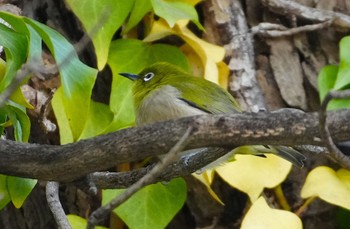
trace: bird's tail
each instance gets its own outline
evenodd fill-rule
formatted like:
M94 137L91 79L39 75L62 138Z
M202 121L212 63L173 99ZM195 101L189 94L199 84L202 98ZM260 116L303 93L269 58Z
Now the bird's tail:
M304 162L307 158L302 154L294 149L290 147L282 146L269 146L258 145L250 146L252 145L248 146L241 146L234 149L234 154L250 154L259 156L263 156L265 154L269 153L274 154L288 161L297 166L302 168L304 166Z

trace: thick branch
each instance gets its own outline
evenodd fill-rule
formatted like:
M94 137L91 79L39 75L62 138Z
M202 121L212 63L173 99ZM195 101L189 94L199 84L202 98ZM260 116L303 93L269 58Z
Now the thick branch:
M153 124L148 126L126 129L109 134L61 146L28 144L19 143L11 141L0 140L0 173L11 175L66 182L75 180L95 171L103 171L119 163L128 162L142 159L147 157L166 153L181 137L190 124L195 128L188 142L187 149L199 148L208 146L229 148L237 145L258 144L281 145L301 145L305 144L318 145L323 145L319 136L318 113L304 113L300 111L288 109L273 113L248 113L225 115L208 115L189 117L181 119ZM350 140L350 125L348 121L350 117L350 110L328 112L328 124L331 135L335 142Z

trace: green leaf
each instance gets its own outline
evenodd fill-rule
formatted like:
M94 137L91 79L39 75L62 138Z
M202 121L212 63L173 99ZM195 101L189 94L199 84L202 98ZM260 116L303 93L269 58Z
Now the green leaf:
M109 126L113 119L113 114L110 110L108 105L93 101L92 100L88 116L87 122L84 129L82 134L79 139L84 139L95 136L101 135L108 126Z
M184 19L188 19L193 21L197 26L198 28L203 29L202 25L199 23L197 11L195 10L194 6L184 2L176 1L155 0L151 0L155 14L165 19L169 25L170 27L174 27L175 23L180 20Z
M68 220L73 229L86 229L87 224L87 220L81 217L76 215L70 215L72 214L68 215L67 216ZM97 229L107 229L106 227L98 226L94 227Z
M186 198L186 182L181 178L176 178L165 184L159 183L147 186L142 189L116 209L114 211L128 226L129 228L138 229L163 229L171 220L182 207ZM122 193L122 190L103 190L103 196L102 203L105 204Z
M8 193L9 192L12 202L16 208L20 208L23 204L25 200L28 196L35 186L37 182L37 180L33 179L24 178L9 176L7 178Z
M74 139L70 124L65 108L63 100L64 98L63 92L63 88L61 87L56 90L56 91L51 101L51 102L59 128L60 139L60 143L63 144L74 142Z
M336 65L329 65L322 68L318 76L318 88L321 101L322 101L329 91L333 89L336 79L338 72L338 66Z
M98 63L98 69L102 70L107 61L109 47L111 41L114 34L121 26L124 22L131 10L135 0L120 1L116 0L67 0L68 4L79 19L82 23L87 33L93 33L90 36L94 45ZM97 31L92 31L96 28L102 28Z
M28 53L28 58L27 62L36 64L40 63L41 59L42 51L42 40L38 33L29 26L26 25L22 17L18 16L2 11L0 13L0 17L4 20L19 34L26 35L29 39L28 43L29 47ZM11 96L10 99L15 102L30 109L34 109L26 100L20 88L17 88ZM23 54L27 55L25 51Z
M339 67L335 65L329 65L322 68L318 76L318 86L320 97L321 102L327 94L328 93L335 88L335 85L337 78ZM350 106L350 99L333 99L328 105L327 109L330 110L345 108L349 108Z
M0 45L4 46L5 50L6 58L6 72L0 84L0 91L3 91L11 83L13 78L14 78L17 71L26 60L28 47L28 41L27 36L16 32L2 24L0 24Z
M80 61L73 47L62 35L48 27L33 20L26 18L26 22L32 26L41 36L53 55L57 63L58 63L61 80L62 93L60 94L55 93L54 97L60 95L66 116L62 118L68 120L74 141L78 139L86 123L87 118L90 105L92 89L97 75L97 70L86 65ZM56 116L59 120L61 117ZM55 112L55 107L53 107L53 108Z
M7 178L9 178L5 175L0 174L0 210L6 206L11 200L8 190L7 185Z
M338 90L342 89L346 87L350 87L350 40L350 36L348 36L343 38L340 42L340 62L338 74L336 80L334 87L334 90Z
M6 109L2 108L0 108L0 136L2 135L5 127L7 123L7 116L8 118L6 111Z
M114 131L131 125L134 123L135 117L133 105L132 90L131 92L132 81L119 75L120 72L124 72L137 73L147 66L159 61L165 61L179 66L188 71L189 68L187 60L184 54L176 47L163 44L158 44L152 45L138 40L130 39L121 39L112 42L108 59L108 63L112 70L113 78L110 100L110 108L114 115L114 120L111 125L105 132Z
M350 215L350 211L346 209L340 208L337 210L336 211L336 221L337 229L346 229L350 228L350 220L349 222Z
M135 0L131 13L126 26L125 27L123 31L123 34L127 33L127 32L139 23L146 14L146 13L151 11L152 9L151 1L149 0Z
M41 60L42 50L42 40L38 33L30 26L27 25L24 20L25 17L18 16L4 11L0 11L0 17L10 24L13 29L17 32L21 34L26 35L29 39L29 51L28 55L30 60L32 61L33 60L37 61Z
M25 108L18 104L11 102L9 102L9 104L5 106L5 110L14 127L14 133L16 141L24 142L28 142L29 137L30 133L30 125L31 125L29 117L27 116Z

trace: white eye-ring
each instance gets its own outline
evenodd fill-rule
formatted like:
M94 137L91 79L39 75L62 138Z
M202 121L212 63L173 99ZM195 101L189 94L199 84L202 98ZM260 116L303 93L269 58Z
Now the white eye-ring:
M150 73L146 73L144 76L143 81L147 82L147 81L151 80L154 76L155 74L152 72L148 72Z

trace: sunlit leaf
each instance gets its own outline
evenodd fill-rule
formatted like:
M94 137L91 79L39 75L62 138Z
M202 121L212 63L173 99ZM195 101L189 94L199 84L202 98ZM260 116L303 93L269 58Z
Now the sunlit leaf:
M259 197L262 192L264 188L272 188L278 185L285 180L291 169L292 165L291 163L274 155L266 154L266 158L256 156L248 155L235 155L235 161L226 163L225 165L217 167L216 171L227 183L243 192L247 193L253 203Z
M261 197L255 201L245 216L241 225L241 229L282 229L280 228L287 229L302 229L302 222L298 216L288 211L275 209L270 208L263 197Z
M116 209L114 211L130 228L137 229L163 229L171 220L181 208L185 202L187 189L185 181L181 178L176 178L165 184L158 183L156 184L146 186L135 194L128 200ZM116 196L121 194L122 190L103 190L103 204L107 203Z
M31 192L32 190L35 186L37 182L37 180L33 179L24 178L9 176L7 178L7 185L9 194L12 202L16 208L20 208L23 204L25 200Z
M54 97L60 95L66 116L66 120L68 120L71 131L73 135L73 139L77 140L81 133L86 123L87 118L90 105L92 89L97 75L97 70L90 67L82 63L79 59L74 48L62 35L48 27L33 20L25 19L27 23L31 25L41 36L53 55L57 63L58 63L61 80L62 93L60 94L55 93ZM56 116L57 120L62 117ZM57 108L53 107L54 111Z
M191 31L186 27L188 22L185 20L177 22L175 26L171 28L166 24L164 20L160 19L160 20L154 22L151 31L148 36L143 40L149 42L160 39L166 36L171 35L176 35L182 38L197 54L201 62L201 66L203 66L204 78L218 84L219 82L219 72L218 68L217 63L222 61L224 57L225 53L225 48L211 44L199 38Z
M72 227L72 229L86 229L87 224L87 220L79 216L70 214L66 216L69 222ZM98 226L94 227L97 229L107 229L106 227Z
M64 96L62 87L61 87L56 90L55 95L52 99L51 102L57 121L59 128L60 140L61 144L65 144L69 143L74 142L74 138L73 135L67 115L63 101Z
M121 1L113 0L68 0L66 1L73 11L81 21L86 31L92 39L98 63L98 69L102 70L107 61L110 43L114 34L121 26L124 22L131 10L134 4L134 0ZM96 28L101 28L94 32L93 29L98 29Z
M308 175L301 191L301 197L304 198L318 197L323 200L332 204L340 206L347 209L350 209L350 170L341 169L336 172L332 169L328 167L324 166L319 166L311 171Z
M193 6L183 1L182 2L178 1L153 0L151 0L155 14L162 18L166 20L170 27L174 27L175 23L179 21L180 20L186 19L191 20L199 27L197 28L203 29L203 28L199 22L197 12Z

